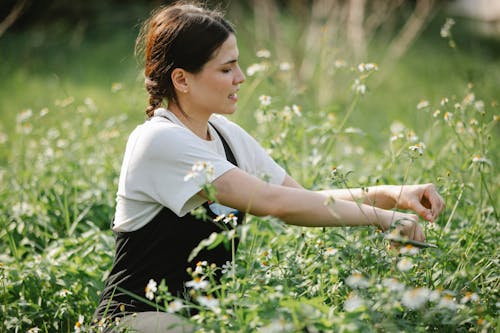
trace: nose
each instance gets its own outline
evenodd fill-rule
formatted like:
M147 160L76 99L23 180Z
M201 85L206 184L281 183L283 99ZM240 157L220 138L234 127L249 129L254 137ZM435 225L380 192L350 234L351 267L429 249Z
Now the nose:
M236 74L234 80L234 84L239 84L243 83L246 79L246 78L244 74L239 65L237 67Z

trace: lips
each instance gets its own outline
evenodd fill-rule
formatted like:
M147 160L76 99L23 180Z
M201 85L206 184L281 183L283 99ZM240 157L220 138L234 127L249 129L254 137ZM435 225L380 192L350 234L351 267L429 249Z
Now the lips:
M228 96L229 99L233 101L237 101L238 99L237 93L236 92L231 94Z

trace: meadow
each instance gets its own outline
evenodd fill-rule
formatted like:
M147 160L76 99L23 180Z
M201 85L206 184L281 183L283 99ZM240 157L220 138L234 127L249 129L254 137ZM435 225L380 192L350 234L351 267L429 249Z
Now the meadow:
M203 277L209 284L191 291L198 304L189 304L171 297L159 280L148 287L159 310L182 313L187 306L199 308L199 314L191 319L204 332L494 332L499 330L499 190L500 134L499 123L500 42L472 35L458 18L450 34L439 34L447 17L438 14L423 34L399 61L383 67L384 38L372 43L364 59L355 60L323 31L317 47L309 49L293 35L302 28L284 16L281 23L288 35L278 46L271 40L252 36L253 23L237 16L241 64L248 77L240 92L239 110L231 119L245 127L294 178L310 189L366 187L381 184L435 183L446 202L446 208L435 224L423 223L428 241L438 248L392 247L382 233L370 228L311 229L288 226L273 218L247 217L246 223L233 231L226 230L199 245L208 247L223 242L229 247L236 236L242 241L232 261L220 268L201 262L193 277ZM0 161L0 332L72 332L91 331L90 322L105 275L112 265L114 240L109 225L113 214L118 175L127 136L135 126L143 121L146 97L142 87L142 75L132 50L137 26L119 27L119 34L106 27L54 27L44 30L12 31L0 38ZM224 274L221 286L211 283L214 270L222 270ZM101 321L100 328L115 324Z

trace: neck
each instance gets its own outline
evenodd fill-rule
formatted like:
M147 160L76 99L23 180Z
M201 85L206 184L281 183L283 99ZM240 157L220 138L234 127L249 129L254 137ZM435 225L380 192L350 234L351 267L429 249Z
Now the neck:
M208 129L208 122L209 116L204 115L193 112L185 112L185 110L180 108L177 104L173 103L168 104L168 109L189 129L196 135L204 140L210 140L210 135Z

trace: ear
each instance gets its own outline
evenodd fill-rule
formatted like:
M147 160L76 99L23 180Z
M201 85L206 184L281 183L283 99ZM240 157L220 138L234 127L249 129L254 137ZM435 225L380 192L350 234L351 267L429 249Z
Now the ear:
M172 72L171 74L171 78L173 85L177 92L182 93L187 93L188 91L188 82L187 78L188 74L184 69L179 68L175 68Z

